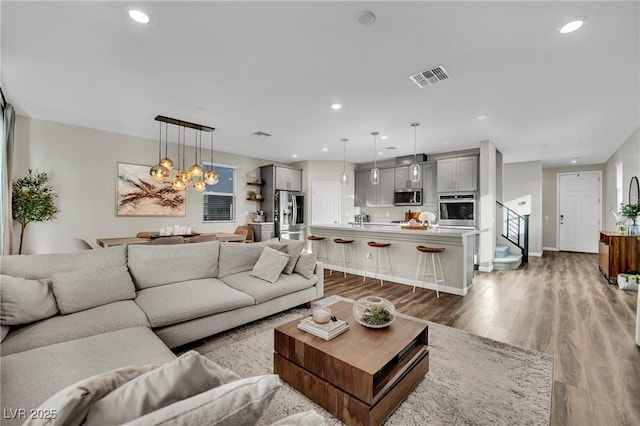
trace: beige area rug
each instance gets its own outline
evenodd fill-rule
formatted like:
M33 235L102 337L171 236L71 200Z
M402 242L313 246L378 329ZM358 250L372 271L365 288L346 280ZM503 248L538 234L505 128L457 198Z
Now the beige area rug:
M509 345L434 323L429 324L430 370L422 381L389 418L385 425L544 425L549 424L552 381L552 355ZM309 314L309 310L300 308L291 310L209 338L193 348L217 363L234 371L243 377L273 373L273 329L278 325ZM277 393L261 420L261 424L267 425L294 413L314 409L326 419L327 425L342 425L340 421L288 385L284 385ZM325 305L345 299L338 296L331 296L314 304Z

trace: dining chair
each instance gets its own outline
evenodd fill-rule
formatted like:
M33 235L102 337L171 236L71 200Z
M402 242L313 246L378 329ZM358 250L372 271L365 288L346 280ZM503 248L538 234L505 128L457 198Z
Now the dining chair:
M204 235L199 235L192 237L189 239L189 243L197 243L202 242L213 241L217 240L217 239L216 235L210 234L202 234Z
M162 245L183 244L184 242L184 237L180 236L172 236L168 237L164 237L153 239L151 243L153 245Z
M87 240L82 239L75 238L73 241L75 246L77 250L90 250L94 248L86 241Z
M141 231L143 232L138 232L136 235L137 238L149 238L152 236L158 235L160 233L157 231Z
M234 240L234 242L241 242L252 243L254 240L254 236L253 227L252 227L248 225L241 225L243 226L239 226L235 229L234 234L241 234L245 235L245 236L244 240Z

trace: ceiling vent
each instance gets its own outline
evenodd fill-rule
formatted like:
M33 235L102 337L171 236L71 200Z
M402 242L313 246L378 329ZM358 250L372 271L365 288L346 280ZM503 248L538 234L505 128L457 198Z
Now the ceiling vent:
M441 65L436 66L436 67L424 70L412 75L409 77L418 87L423 88L433 85L450 78L445 68Z
M265 132L259 131L257 131L251 134L257 136L262 137L268 137L273 136L270 134Z

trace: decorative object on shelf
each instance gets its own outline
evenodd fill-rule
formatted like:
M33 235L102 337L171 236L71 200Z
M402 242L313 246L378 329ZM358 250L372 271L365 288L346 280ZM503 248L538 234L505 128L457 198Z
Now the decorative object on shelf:
M377 167L377 136L380 132L375 131L370 133L373 136L374 140L374 168L371 169L370 173L370 177L372 185L378 185L379 183L380 175L380 171Z
M207 185L216 185L219 181L219 173L213 169L209 169L204 174L204 180ZM214 143L213 132L211 132L211 136L210 159L210 165L213 166L213 161Z
M248 198L246 199L253 201L261 201L262 199L262 195L257 193L254 191L249 191L248 194Z
M171 182L158 182L149 175L150 166L124 163L118 163L117 170L116 201L116 216L186 216L186 192L173 190Z
M343 143L343 171L341 176L341 180L342 186L347 186L348 182L348 176L346 173L346 144L349 140L346 138L342 138L341 140Z
M383 328L388 326L394 321L396 313L394 305L388 300L384 298L373 296L368 296L359 299L353 303L352 311L355 318L361 325L371 328Z
M53 188L49 183L49 176L45 173L33 174L32 169L28 169L28 175L12 182L12 199L11 197L12 218L21 225L19 249L18 254L22 254L23 242L26 227L30 222L38 223L55 219L60 210L55 205L54 201L57 196Z
M417 127L421 124L418 122L413 122L409 124L414 128L414 160L413 164L409 167L410 176L410 180L415 183L420 182L421 178L421 165L417 164Z
M157 164L150 168L150 174L156 181L160 182L164 181L170 177L170 170L162 164L162 124L160 121L159 126L159 139L158 160L158 164Z

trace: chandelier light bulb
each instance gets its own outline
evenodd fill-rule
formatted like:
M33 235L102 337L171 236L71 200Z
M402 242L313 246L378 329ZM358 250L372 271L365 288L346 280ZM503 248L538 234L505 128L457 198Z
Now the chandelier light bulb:
M163 181L169 177L170 173L166 168L159 164L157 164L150 169L150 174L153 178L159 182Z
M380 171L377 167L377 155L376 157L377 149L377 135L380 133L375 131L370 133L373 136L374 140L374 167L370 172L370 178L372 185L378 185L379 183Z
M172 188L177 191L180 191L185 189L186 188L186 184L180 178L176 176L173 180L172 183Z
M193 189L198 192L202 192L206 189L206 185L205 181L201 178L196 181L195 181L193 185Z
M204 174L204 181L205 181L207 185L214 185L218 183L219 181L219 173L214 170L207 170Z
M161 159L159 164L164 167L169 171L171 171L173 168L173 162L170 158L166 157L165 157Z
M190 167L189 174L193 177L198 177L202 176L203 172L203 171L202 167L198 164L196 163Z
M416 183L420 182L421 178L421 166L417 162L417 127L421 124L418 122L413 122L409 124L414 128L414 161L410 168L410 178L411 182Z

